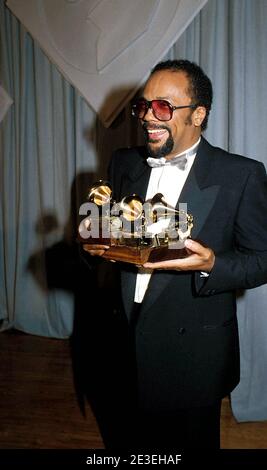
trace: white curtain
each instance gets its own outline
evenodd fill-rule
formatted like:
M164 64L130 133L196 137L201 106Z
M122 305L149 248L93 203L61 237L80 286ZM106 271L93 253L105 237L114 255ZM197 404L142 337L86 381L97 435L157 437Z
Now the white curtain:
M113 149L140 141L140 136L126 109L109 129L104 129L95 114L49 62L34 42L0 0L1 67L0 82L14 102L0 125L1 170L0 297L0 317L3 329L11 326L30 333L55 337L67 337L71 334L73 318L73 300L72 279L77 273L75 234L78 207L85 194L86 187L92 180L104 175L106 166ZM267 0L209 0L207 4L169 52L167 57L192 59L202 66L213 82L215 96L206 137L214 144L234 152L258 159L267 165L267 156L265 140L267 115L267 94L265 80L267 73ZM266 314L267 286L240 293L238 305L241 349L241 382L232 395L232 406L236 418L241 421L267 419L267 318ZM56 266L47 262L46 252L49 260L56 260Z
M89 173L96 168L94 140L84 139L89 124L94 122L95 116L53 66L17 21L4 6L4 2L1 0L1 81L15 102L1 124L1 229L0 252L1 287L0 294L0 316L3 328L12 326L26 332L53 337L68 337L72 331L73 313L73 297L71 291L62 288L49 289L45 266L44 250L63 239L67 244L71 242L69 229L71 204L71 187L77 174L82 171Z

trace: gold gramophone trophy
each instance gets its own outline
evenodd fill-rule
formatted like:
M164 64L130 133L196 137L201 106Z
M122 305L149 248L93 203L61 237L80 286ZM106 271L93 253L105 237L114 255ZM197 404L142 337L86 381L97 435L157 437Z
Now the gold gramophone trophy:
M100 180L91 187L88 194L88 201L80 206L80 215L86 215L79 225L78 234L78 241L87 244L101 244L111 246L102 257L108 259L141 265L148 261L156 261L187 257L188 253L184 246L185 240L190 237L193 224L193 217L182 208L178 210L167 204L162 194L158 193L150 200L144 201L136 194L124 197L119 203L112 199L112 189L109 182Z

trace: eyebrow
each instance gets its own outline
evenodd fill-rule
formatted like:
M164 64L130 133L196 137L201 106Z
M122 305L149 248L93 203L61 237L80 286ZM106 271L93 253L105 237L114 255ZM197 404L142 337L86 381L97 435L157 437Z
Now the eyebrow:
M158 96L155 98L154 99L160 100L164 100L170 102L172 101L172 98L167 96L167 97ZM145 98L144 95L143 98Z

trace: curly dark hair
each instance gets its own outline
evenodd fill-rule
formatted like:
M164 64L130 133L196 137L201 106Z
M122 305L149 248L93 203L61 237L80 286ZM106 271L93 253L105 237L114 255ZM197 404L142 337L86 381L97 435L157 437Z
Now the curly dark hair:
M169 70L175 72L180 71L185 72L189 80L190 85L189 86L188 92L191 97L192 101L198 105L206 108L206 115L201 125L201 129L204 131L207 127L208 122L208 118L212 103L213 93L212 88L212 84L210 80L205 74L201 68L195 63L187 60L168 60L159 63L151 70L151 75L158 71L165 70Z

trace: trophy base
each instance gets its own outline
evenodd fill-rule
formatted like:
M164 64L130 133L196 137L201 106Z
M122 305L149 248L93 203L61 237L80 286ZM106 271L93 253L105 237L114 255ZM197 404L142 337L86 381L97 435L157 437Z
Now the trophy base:
M171 248L167 246L161 246L152 249L148 259L149 262L157 262L170 260L175 259L180 259L185 258L189 256L188 252L185 247L177 249Z
M147 262L156 262L165 261L173 259L179 259L183 258L188 257L188 253L185 248L175 249L171 249L167 246L151 247L143 247L121 246L112 246L104 253L103 258L110 260L124 262L133 264L138 265L142 265Z
M132 240L128 240L128 244L120 244L119 242L115 244L111 244L111 239L106 238L92 239L93 238L85 239L78 237L77 241L83 244L88 244L107 245L111 247L101 256L105 259L114 261L130 263L137 265L142 265L147 262L157 262L175 259L185 258L189 256L187 250L182 246L179 248L170 248L168 244L157 246L138 244Z

